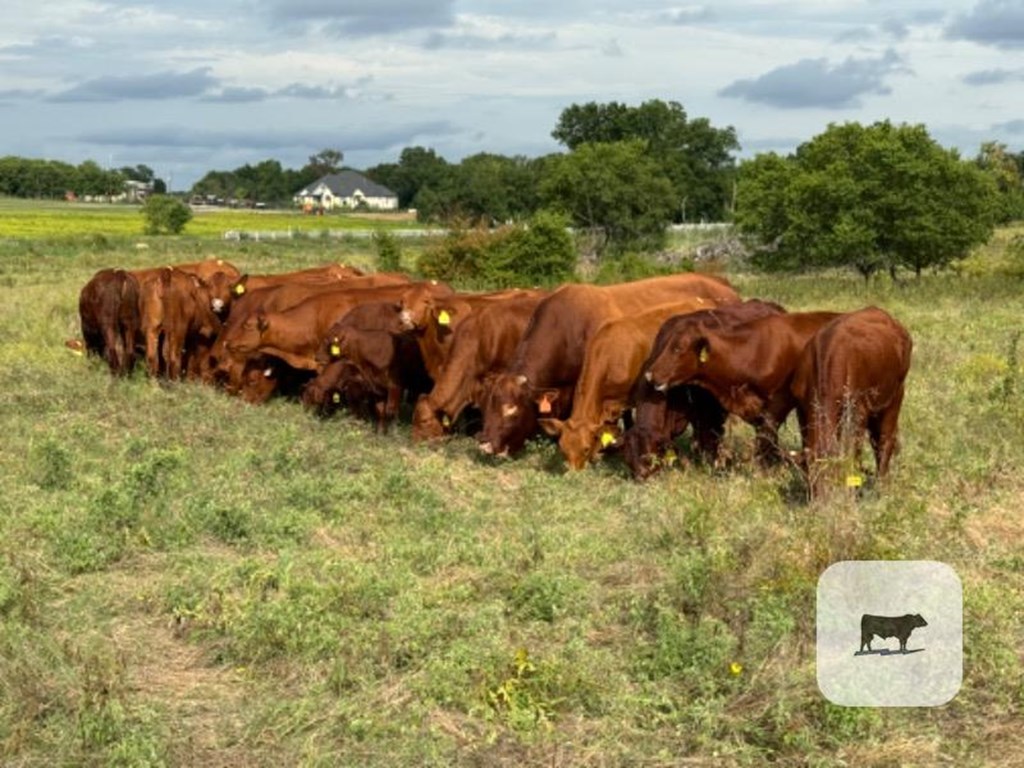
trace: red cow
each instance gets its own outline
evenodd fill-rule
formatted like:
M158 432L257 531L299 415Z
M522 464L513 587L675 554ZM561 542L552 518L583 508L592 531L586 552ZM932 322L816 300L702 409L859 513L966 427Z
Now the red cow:
M364 289L340 289L334 292L315 295L295 306L281 312L267 313L260 311L242 323L231 336L225 338L226 353L237 362L260 355L271 355L298 369L317 370L316 351L332 324L358 304L383 301L397 301L406 293L417 288L417 284L410 284ZM443 284L434 284L429 288L439 294L451 293L451 289Z
M671 449L672 440L692 425L696 447L705 458L713 461L717 457L727 414L718 401L705 388L689 385L672 388L666 392L656 390L642 375L635 382L634 403L634 424L621 439L624 459L637 480L646 479L665 463L665 453ZM696 319L723 327L771 315L784 313L785 309L776 303L752 299L741 303L729 304L713 310L670 318L659 329L644 369L659 356L678 330Z
M412 436L415 441L442 438L467 406L481 407L485 378L504 370L510 362L534 311L547 294L540 291L524 292L520 295L497 302L491 302L477 309L459 324L453 335L448 356L441 367L432 390L417 401L413 416Z
M757 455L763 462L778 456L778 428L796 404L789 385L801 352L814 333L839 314L831 312L811 312L774 315L724 326L715 320L698 316L674 319L675 327L659 354L648 362L644 376L659 391L685 384L699 385L711 392L727 410L755 426L757 433Z
M637 315L626 316L604 323L588 341L582 368L574 390L572 409L568 419L542 418L538 423L548 434L559 438L559 446L569 467L576 470L582 469L616 440L617 422L629 403L634 384L647 358L659 329L666 319L674 315L694 312L706 306L707 301L700 298L689 298L659 306ZM554 404L558 395L556 390L546 394L548 401Z
M221 317L225 317L232 298L231 286L239 279L241 272L232 264L222 259L208 259L200 262L178 264L170 266L183 272L195 275L204 281L210 296L210 308ZM133 274L139 279L140 283L158 275L159 271L168 267L158 267L145 269L133 270Z
M97 272L81 290L79 300L79 311L85 351L104 357L113 374L124 375L130 372L134 364L135 354L135 339L139 329L139 282L132 273L118 269L104 269Z
M537 416L565 418L571 405L572 393L582 366L584 353L589 339L604 322L643 311L652 307L689 297L701 297L713 305L737 301L737 293L723 279L697 274L682 274L608 286L572 284L561 287L539 304L507 371L495 377L488 388L484 406L484 428L480 438L480 448L486 453L502 455L518 452L537 428ZM544 393L560 389L559 412L555 412L551 401Z
M284 273L258 275L242 274L238 275L230 287L233 296L240 297L254 290L300 282L309 284L322 283L334 283L365 275L361 270L344 264L330 264Z
M147 368L150 376L157 376L163 370L169 379L179 379L188 356L195 354L200 344L207 349L222 325L213 310L208 287L203 280L194 274L167 267L160 270L142 281L140 295L141 330L145 341Z
M811 496L821 493L827 471L816 465L838 454L843 446L852 443L857 447L866 429L874 452L878 477L887 475L891 458L898 447L898 421L904 393L904 383L911 363L912 341L906 329L888 313L875 306L837 317L818 331L804 349L790 387L797 403Z

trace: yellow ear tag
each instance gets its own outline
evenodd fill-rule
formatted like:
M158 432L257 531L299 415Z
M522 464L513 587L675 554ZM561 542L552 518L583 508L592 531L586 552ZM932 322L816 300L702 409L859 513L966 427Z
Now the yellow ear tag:
M439 325L446 326L450 325L451 321L450 314L445 310L441 310L438 316L437 321Z
M340 393L336 392L332 394L332 402L336 404L340 403L341 402L341 398Z
M450 418L446 415L444 415L441 420L442 426L446 428L450 426L451 422Z
M340 345L336 343L332 343L330 346L330 354L336 358L341 356L341 349Z
M847 488L857 488L862 487L863 483L863 477L858 474L852 474L847 476L845 483Z
M242 284L237 284L234 288L234 293L239 296L243 295L245 292L245 286Z
M665 452L664 457L664 461L668 466L672 466L678 460L678 456L674 450L670 448Z
M600 439L601 444L603 448L607 448L607 447L615 442L615 438L613 434L609 432L603 432Z
M699 356L699 363L706 363L709 358L709 352L707 346L703 346L700 351Z

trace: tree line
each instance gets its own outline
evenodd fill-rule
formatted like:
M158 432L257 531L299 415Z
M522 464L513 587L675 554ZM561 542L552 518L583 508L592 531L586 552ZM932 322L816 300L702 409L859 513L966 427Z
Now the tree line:
M733 127L716 127L707 118L689 116L680 103L654 99L633 107L619 102L574 104L563 110L551 134L566 150L534 158L480 152L453 164L422 145L404 148L396 161L365 169L366 176L396 192L401 208L416 208L420 220L489 226L525 221L546 210L565 217L574 227L594 232L597 251L618 254L662 247L667 223L732 220L753 249L755 263L776 269L848 265L867 277L879 270L941 268L987 238L994 225L1024 217L1024 152L1015 153L999 142L986 142L970 160L934 141L922 125L835 123L787 156L767 152L737 163L739 144ZM296 171L273 159L227 171L210 171L191 188L191 194L288 205L297 190L342 167L343 152L325 148ZM154 179L147 166L106 171L90 160L76 167L57 162L4 158L0 162L0 194L28 197L58 197L69 189L79 194L110 194L126 178Z

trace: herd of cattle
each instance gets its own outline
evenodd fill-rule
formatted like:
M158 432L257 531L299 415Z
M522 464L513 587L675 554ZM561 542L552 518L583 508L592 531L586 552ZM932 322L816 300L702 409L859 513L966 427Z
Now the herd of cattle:
M384 432L405 395L413 401L412 434L415 440L438 440L466 423L463 413L478 412L483 426L477 437L482 452L499 456L515 455L538 430L557 437L568 466L579 470L608 450L620 450L634 477L642 480L673 460L675 438L690 426L696 453L713 462L730 413L756 427L756 457L765 463L780 459L778 430L790 412L796 409L804 446L799 458L815 494L828 473L816 471L868 432L879 477L885 475L897 442L898 419L912 351L906 329L882 309L871 307L853 312L788 312L777 303L742 299L724 278L684 273L607 286L567 284L556 289L461 293L438 281L416 281L400 273L367 274L340 264L282 274L248 275L221 259L154 269L101 269L81 290L79 308L85 349L104 358L115 375L128 374L142 349L150 376L200 379L257 404L277 393L299 396L306 406L325 415L342 406L369 415Z

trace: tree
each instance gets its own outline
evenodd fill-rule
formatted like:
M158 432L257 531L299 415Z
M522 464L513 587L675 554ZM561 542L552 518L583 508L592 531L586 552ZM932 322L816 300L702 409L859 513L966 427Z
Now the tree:
M1021 161L1024 157L1024 153L1016 156L1009 152L1005 144L993 141L983 142L975 161L976 165L993 178L1000 195L999 223L1006 223L1013 220L1024 219L1024 176L1022 172Z
M575 225L603 233L605 241L601 248L608 247L614 252L621 252L631 247L659 247L664 241L666 225L670 222L675 208L675 198L672 185L659 166L646 152L646 143L639 139L609 143L588 143L579 145L569 154L553 157L546 161L540 188L541 198L553 208L568 214Z
M734 167L732 152L740 147L733 127L716 128L705 118L689 119L681 104L656 99L631 107L618 103L573 105L563 110L552 136L572 150L586 143L605 143L639 139L645 142L648 154L672 183L675 193L678 218L682 220L722 220L730 215Z
M402 149L398 163L382 164L369 169L365 172L369 178L388 187L398 195L400 208L406 208L415 205L415 199L422 189L430 187L435 195L449 185L452 173L452 167L432 149L417 146Z
M867 279L879 269L912 268L918 275L926 267L940 268L966 255L971 247L989 238L997 210L994 183L972 164L962 161L955 151L944 149L932 140L923 126L898 125L885 121L866 127L856 123L829 126L825 132L800 146L792 157L761 156L741 164L738 183L736 220L741 230L777 248L762 259L774 266L851 266Z
M167 234L180 234L193 215L189 206L176 198L164 195L150 195L142 206L141 212L145 219L145 233L150 235Z
M331 148L325 148L316 154L309 157L308 162L306 167L315 173L315 179L328 174L337 173L341 168L344 155L342 151Z

